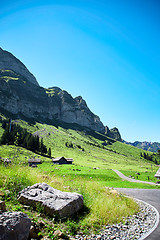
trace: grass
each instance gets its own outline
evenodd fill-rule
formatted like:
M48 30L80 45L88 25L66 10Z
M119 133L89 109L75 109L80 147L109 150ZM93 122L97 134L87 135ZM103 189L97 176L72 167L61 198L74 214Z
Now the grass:
M6 203L9 210L20 209L25 212L24 207L17 202L17 198L18 192L24 188L37 182L44 182L44 181L53 187L65 191L77 192L83 195L84 199L84 208L81 213L78 217L76 216L72 219L67 219L63 221L62 225L60 221L54 221L50 219L50 223L55 223L57 229L61 228L71 234L75 233L75 231L86 231L88 228L88 233L93 231L93 232L101 228L107 224L111 224L116 222L123 221L123 217L126 217L133 214L138 211L138 207L134 201L125 197L122 195L117 193L113 193L108 189L107 189L98 181L94 181L93 178L90 182L87 178L80 176L76 179L72 176L67 175L64 177L52 174L46 174L48 169L45 169L45 172L40 169L33 169L28 167L18 166L13 166L5 167L1 164L0 171L0 191L5 193L5 197ZM28 211L27 214L33 218L35 218L36 215L34 211ZM71 227L73 220L75 222L74 231ZM46 220L48 219L46 215Z
M8 210L20 210L26 212L34 221L38 222L40 218L38 208L38 212L31 209L26 210L22 205L17 202L17 194L23 188L38 182L45 182L55 188L63 191L76 192L82 194L84 198L84 207L81 213L70 219L63 221L55 221L47 216L43 216L43 221L46 221L46 228L41 231L43 236L51 234L53 236L56 229L62 230L65 234L69 234L73 235L80 231L88 234L102 228L107 224L115 223L123 220L123 218L138 212L138 207L135 202L112 190L113 187L138 188L160 188L160 187L146 184L136 183L132 183L127 181L123 181L112 169L117 169L127 176L131 175L136 178L136 173L139 172L138 180L148 181L148 175L150 181L156 182L154 176L158 166L144 159L139 155L143 150L108 139L113 143L110 145L102 146L106 138L99 136L99 139L80 131L59 127L55 127L50 125L37 123L33 125L18 119L16 122L33 134L37 134L40 138L43 137L44 143L48 148L50 147L52 151L52 157L65 156L63 157L73 158L75 164L71 165L54 165L50 159L27 150L21 147L6 145L0 147L0 156L9 158L12 162L11 166L5 167L2 163L0 166L0 191L4 192L4 196ZM41 159L43 163L35 169L28 167L28 159L34 156ZM66 147L66 143L72 143L72 147ZM4 131L0 126L0 137Z

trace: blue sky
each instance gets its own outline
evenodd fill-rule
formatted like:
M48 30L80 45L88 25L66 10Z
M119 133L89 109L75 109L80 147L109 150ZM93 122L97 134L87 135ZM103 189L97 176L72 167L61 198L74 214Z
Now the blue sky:
M81 95L86 101L89 107L95 114L99 116L103 124L111 128L116 126L119 130L124 140L131 141L155 141L160 142L160 27L160 4L158 0L120 0L105 0L69 0L30 0L26 1L14 0L1 0L0 17L0 46L4 49L11 52L24 63L27 67L35 76L41 86L46 87L57 86L67 91L74 97Z

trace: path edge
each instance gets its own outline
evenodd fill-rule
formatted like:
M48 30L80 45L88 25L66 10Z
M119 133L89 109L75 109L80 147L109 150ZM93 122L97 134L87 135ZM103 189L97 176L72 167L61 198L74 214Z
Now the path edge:
M149 205L153 210L154 208L154 210L156 214L156 222L154 226L147 232L138 239L139 240L143 240L147 238L157 227L159 223L159 216L160 218L158 210L153 206L150 204L142 200L141 200L134 198L135 199L147 205Z

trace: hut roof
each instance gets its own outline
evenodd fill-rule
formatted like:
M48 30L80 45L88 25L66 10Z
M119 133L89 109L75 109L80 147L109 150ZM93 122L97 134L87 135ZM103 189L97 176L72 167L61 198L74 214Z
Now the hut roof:
M71 158L66 158L67 161L73 162L73 159Z
M41 160L39 159L32 158L28 160L28 163L41 163Z
M67 161L68 162L73 162L73 159L71 158L59 157L54 158L52 159L53 163L55 160L56 162L62 159Z
M154 177L160 177L160 168L159 168Z
M58 161L62 159L66 159L63 157L58 157L51 159L54 161Z

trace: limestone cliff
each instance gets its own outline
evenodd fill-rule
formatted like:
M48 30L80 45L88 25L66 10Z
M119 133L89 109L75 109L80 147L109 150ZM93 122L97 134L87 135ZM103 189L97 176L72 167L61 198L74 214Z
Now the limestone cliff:
M80 97L73 98L70 94L56 87L46 89L42 87L37 86L31 83L26 79L20 75L10 70L0 70L0 107L2 111L7 111L13 114L18 117L32 119L43 122L50 120L51 124L56 119L64 122L71 123L75 123L99 132L104 133L104 127L98 116L94 115L89 109L85 101Z

